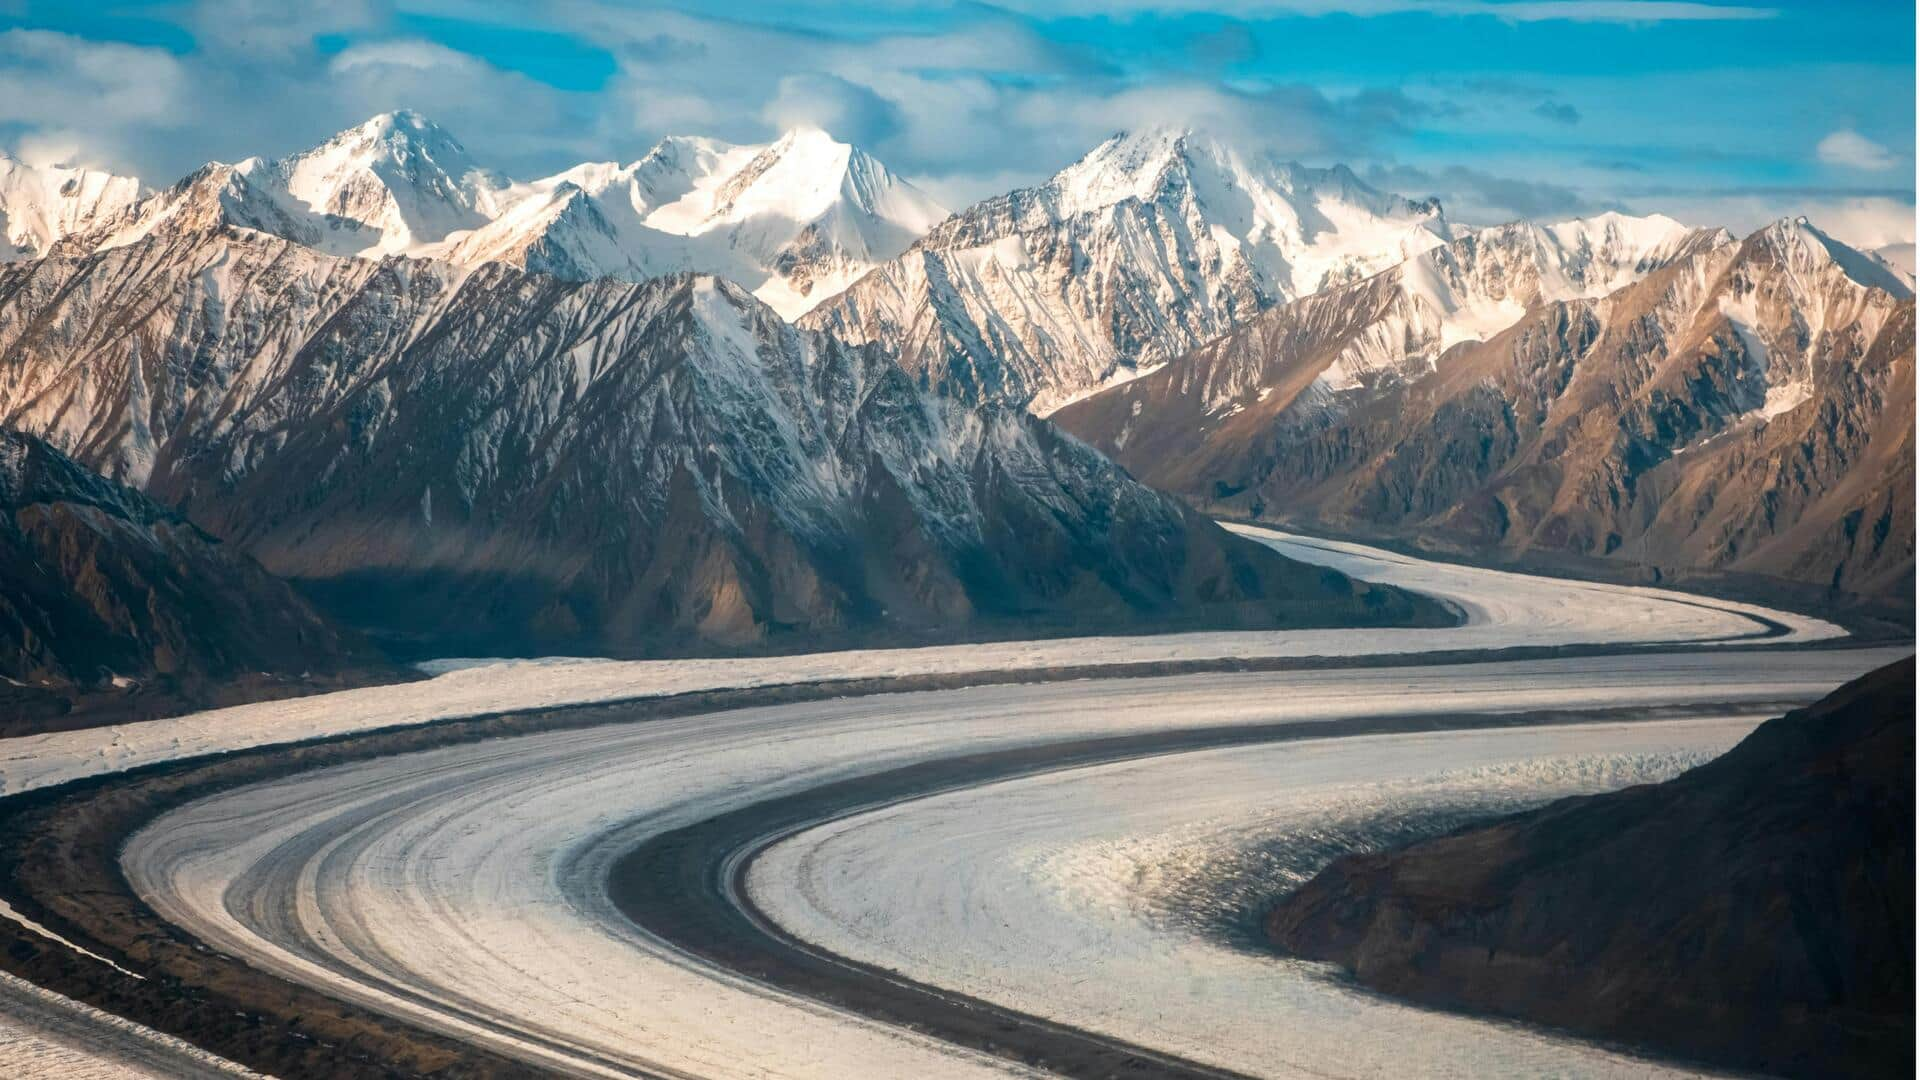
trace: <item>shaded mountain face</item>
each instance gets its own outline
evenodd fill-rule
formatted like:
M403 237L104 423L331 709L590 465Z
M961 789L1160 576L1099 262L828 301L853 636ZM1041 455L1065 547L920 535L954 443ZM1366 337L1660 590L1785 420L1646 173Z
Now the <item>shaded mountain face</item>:
M116 187L31 250L42 254L56 241L73 256L134 243L147 236L187 234L222 225L262 231L332 254L374 258L395 254L442 258L463 265L497 262L577 280L611 276L631 281L684 270L716 273L746 285L788 318L797 316L913 242L947 214L936 202L865 153L816 129L798 129L765 146L735 146L708 139L670 137L631 165L589 162L544 179L518 183L479 165L454 137L417 113L384 113L311 149L282 159L251 158L234 165L211 163L172 187L135 202ZM4 173L0 173L0 212L8 206ZM46 200L14 199L38 209Z
M1914 1063L1915 667L1911 658L1851 683L1810 708L1769 721L1722 757L1666 783L1570 800L1399 850L1341 858L1277 906L1266 919L1271 939L1292 954L1339 963L1369 987L1431 1004L1518 1017L1738 1069L1806 1077L1907 1075Z
M1780 221L1743 241L1697 232L1620 250L1644 253L1576 285L1556 261L1541 261L1525 226L1470 236L1375 278L1279 309L1142 379L1062 410L1054 419L1152 484L1217 512L1277 517L1339 530L1410 535L1432 544L1482 554L1568 553L1647 565L1757 573L1866 596L1910 593L1913 571L1913 298L1898 276L1798 221ZM1473 323L1517 306L1521 317L1483 341L1473 340ZM1630 268L1637 282L1594 296Z
M143 489L368 628L445 650L638 652L982 634L1013 628L1111 630L1145 624L1278 625L1446 620L1426 602L1298 565L1228 533L1135 482L1101 456L1016 409L971 409L924 395L884 353L794 329L736 286L707 276L577 283L496 266L335 258L259 233L215 228L161 235L92 255L0 267L0 421L41 435L86 463Z
M1436 203L1410 201L1369 188L1343 167L1321 170L1241 154L1226 143L1185 131L1149 131L1115 136L1045 183L983 201L940 224L906 252L805 317L805 324L854 342L887 342L922 385L965 401L991 400L1027 406L1041 415L1095 389L1166 362L1277 304L1371 274L1443 242L1452 235Z
M298 595L251 560L128 487L103 479L36 438L0 428L0 677L14 685L0 694L11 708L22 689L54 693L164 680L183 682L269 673L322 673L371 662Z

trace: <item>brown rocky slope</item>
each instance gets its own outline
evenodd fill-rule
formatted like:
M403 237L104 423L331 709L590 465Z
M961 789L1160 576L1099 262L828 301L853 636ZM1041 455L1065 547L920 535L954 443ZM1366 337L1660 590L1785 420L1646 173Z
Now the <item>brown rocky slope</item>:
M1636 281L1605 296L1535 304L1490 340L1449 344L1416 276L1401 270L1283 307L1153 374L1063 409L1053 418L1152 484L1215 512L1285 520L1342 533L1396 536L1481 558L1578 557L1643 568L1759 575L1910 606L1914 574L1914 304L1904 284L1801 221L1783 221L1739 242L1700 238ZM1474 248L1429 255L1467 261Z
M1912 1075L1915 1018L1915 666L1911 658L1854 681L1815 705L1769 721L1727 754L1666 783L1570 800L1399 850L1341 858L1277 906L1266 919L1271 938L1291 954L1339 963L1366 986L1426 1003L1517 1017L1725 1066L1798 1076Z

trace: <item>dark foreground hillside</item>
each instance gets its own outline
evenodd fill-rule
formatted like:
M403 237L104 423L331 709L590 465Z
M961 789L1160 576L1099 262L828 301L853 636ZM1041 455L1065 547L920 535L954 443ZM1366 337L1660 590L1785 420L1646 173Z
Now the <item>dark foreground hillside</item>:
M0 736L75 720L67 714L97 697L115 698L118 719L247 697L269 697L381 671L380 663L253 560L211 539L180 517L130 489L92 473L37 439L0 428Z
M1815 705L1767 722L1729 753L1666 783L1570 800L1396 851L1353 856L1337 861L1268 914L1270 938L1292 954L1339 963L1369 987L1435 1005L1504 1014L1730 1067L1801 1076L1911 1076L1914 1067L1915 667L1911 659L1854 681Z

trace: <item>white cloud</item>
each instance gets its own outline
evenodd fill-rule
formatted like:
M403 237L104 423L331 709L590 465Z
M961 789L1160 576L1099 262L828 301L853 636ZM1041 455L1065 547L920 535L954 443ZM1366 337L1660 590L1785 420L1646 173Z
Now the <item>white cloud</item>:
M607 93L616 103L597 133L601 155L632 155L665 134L704 134L739 142L767 140L789 125L812 122L864 147L892 167L953 197L956 192L984 196L988 176L1017 176L1028 184L1069 163L1115 130L1152 123L1192 124L1282 154L1326 157L1360 152L1418 112L1419 105L1392 91L1335 98L1305 86L1236 88L1193 77L1141 84L1077 47L1050 42L1013 18L989 12L942 30L855 37L732 22L665 10L639 21L622 8L575 4L558 10L570 29L610 52L618 66Z
M942 205L949 208L962 208L989 197L1033 184L1036 178L1033 170L994 171L989 167L986 171L965 173L957 172L942 176L912 176L911 181Z
M552 160L579 161L595 146L599 115L609 103L559 90L432 41L395 39L355 44L328 58L311 47L296 54L245 55L226 52L252 38L246 34L180 56L161 48L96 41L55 31L0 30L0 144L18 155L101 168L164 186L206 161L295 153L379 112L405 107L418 109L458 135L481 160L510 172L541 174ZM266 37L279 50L300 34L268 19Z
M798 73L783 77L778 84L776 95L762 110L762 116L773 126L782 130L805 126L818 127L863 144L871 144L892 134L898 127L897 111L891 102L870 88L833 75L817 73Z
M1490 15L1507 20L1528 22L1547 21L1642 23L1685 21L1746 21L1775 18L1778 13L1774 8L1656 0L1539 0L1535 2L1470 2L1440 5L1446 13Z
M1887 169L1895 165L1895 159L1886 147L1852 130L1833 131L1819 142L1816 149L1819 159L1824 163L1852 169L1875 171Z
M521 74L500 69L475 56L428 40L398 39L353 45L334 56L326 66L325 122L317 124L316 138L379 113L407 107L422 113L453 133L481 163L511 173L522 171L528 160L599 160L608 157L609 148L594 145L581 134L593 130L593 114L606 105L571 95Z
M1817 201L1802 211L1826 232L1845 243L1863 250L1871 250L1895 244L1912 244L1915 240L1915 207L1911 204L1881 196Z
M1868 251L1896 244L1912 244L1915 239L1915 205L1910 201L1881 195L1863 196L1787 193L1775 195L1752 193L1723 196L1668 197L1632 206L1636 212L1661 211L1691 225L1723 226L1741 237L1783 217L1805 216L1820 229L1849 246Z
M386 15L387 4L380 0L329 0L323 3L288 2L284 0L199 0L191 7L189 21L200 48L240 54L252 62L281 61L311 53L315 36L371 27Z
M0 33L0 120L52 126L98 118L113 123L165 123L176 120L189 81L179 61L162 49L99 42L52 31L14 29Z
M1613 208L1609 203L1593 199L1574 188L1556 182L1520 178L1458 165L1427 169L1403 164L1371 166L1366 172L1366 179L1377 187L1415 198L1438 196L1450 220L1464 224L1489 225L1519 220L1558 221Z
M137 148L160 140L179 139L182 128L193 126L193 83L183 63L162 49L93 41L57 32L16 29L0 32L0 125L17 129L9 148L15 156L40 164L60 163L145 175L169 172L140 167L151 163Z
M439 68L470 72L485 66L471 56L433 42L403 39L357 45L341 51L329 64L329 69L336 74L386 67L423 71Z
M20 138L10 154L18 160L36 168L83 165L88 164L85 142L71 131L48 129L34 132Z
M1226 0L1134 0L1117 4L1104 0L1010 0L1002 6L1034 14L1064 13L1086 15L1113 14L1118 11L1177 13L1191 12L1228 13L1244 16L1291 14L1314 16L1334 14L1369 16L1420 13L1460 17L1491 17L1513 22L1596 22L1638 24L1687 21L1750 21L1777 17L1777 8L1669 0Z

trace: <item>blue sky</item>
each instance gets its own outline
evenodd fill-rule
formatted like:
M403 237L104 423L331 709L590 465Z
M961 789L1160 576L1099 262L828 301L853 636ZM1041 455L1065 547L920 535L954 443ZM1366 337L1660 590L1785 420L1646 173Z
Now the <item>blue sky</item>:
M31 160L84 162L167 182L203 161L294 151L378 111L411 106L442 122L483 160L517 176L542 175L582 160L631 159L667 132L759 141L794 123L815 122L867 148L953 205L1048 175L1113 130L1145 123L1191 124L1309 163L1347 162L1379 184L1416 196L1438 194L1462 220L1563 216L1616 207L1744 228L1799 211L1864 247L1913 239L1915 12L1912 3L1699 3L1674 0L1191 0L850 3L678 3L572 0L541 4L351 0L326 7L259 0L82 3L0 0L0 147Z

